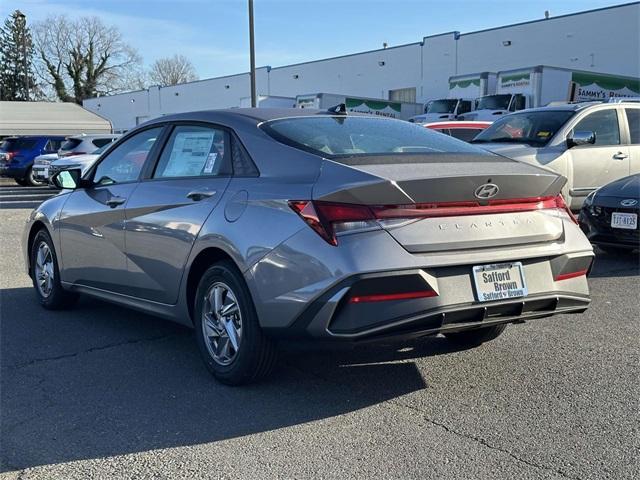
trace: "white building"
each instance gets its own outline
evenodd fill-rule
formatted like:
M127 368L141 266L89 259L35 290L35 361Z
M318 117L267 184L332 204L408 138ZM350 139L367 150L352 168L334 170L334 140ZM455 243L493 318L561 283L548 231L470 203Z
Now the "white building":
M358 96L420 102L447 96L449 76L487 71L495 72L537 65L545 65L635 77L640 77L640 45L639 36L640 2L626 4L467 33L451 32L423 37L421 42L279 67L260 67L256 73L257 94L261 95L291 97L307 93L327 92ZM151 118L184 111L236 107L250 93L250 80L248 72L161 88L157 87L105 97L86 99L83 106L111 120L116 130L126 130Z

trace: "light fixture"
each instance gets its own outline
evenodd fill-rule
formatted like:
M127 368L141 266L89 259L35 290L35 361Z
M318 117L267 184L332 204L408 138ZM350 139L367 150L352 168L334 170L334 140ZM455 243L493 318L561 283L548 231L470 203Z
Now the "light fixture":
M294 74L292 77L295 79L298 79L299 77L299 75L298 74Z
M506 46L511 46L512 42L509 40L505 40L502 42L503 46L508 47Z
M227 83L224 87L225 89L229 89L230 87L229 83L228 85Z
M381 67L385 65L385 61L378 61L378 65Z

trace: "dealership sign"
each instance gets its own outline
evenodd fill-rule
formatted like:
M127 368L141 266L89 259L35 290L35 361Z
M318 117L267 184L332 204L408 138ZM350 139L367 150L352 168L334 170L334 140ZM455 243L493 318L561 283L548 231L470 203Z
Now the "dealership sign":
M401 111L401 104L398 102L391 102L375 100L369 100L354 98L346 98L345 104L348 111L364 113L372 115L377 115L385 117L399 118Z
M581 101L588 100L606 100L617 97L635 97L640 96L640 79L634 78L615 77L606 75L577 72L572 73L572 80L576 85L575 100Z

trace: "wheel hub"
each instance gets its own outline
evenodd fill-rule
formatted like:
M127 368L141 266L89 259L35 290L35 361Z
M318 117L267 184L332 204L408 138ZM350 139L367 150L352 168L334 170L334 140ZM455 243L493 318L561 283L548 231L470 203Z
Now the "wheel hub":
M202 326L205 344L210 355L216 362L222 365L229 365L235 360L241 346L242 336L242 317L236 295L228 285L222 282L216 282L210 287L205 295L202 319Z

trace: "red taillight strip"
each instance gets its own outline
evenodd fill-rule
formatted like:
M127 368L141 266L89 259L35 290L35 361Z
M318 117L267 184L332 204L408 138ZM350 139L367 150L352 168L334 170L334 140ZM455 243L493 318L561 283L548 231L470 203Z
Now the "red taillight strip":
M398 300L402 300L424 298L439 296L434 290L423 290L425 291L408 292L389 294L382 294L364 295L354 296L349 299L349 303L356 303L377 302Z
M409 205L387 206L375 206L371 207L376 219L406 218L419 217L425 218L434 217L476 215L486 213L502 213L521 212L565 207L558 201L558 197L536 197L520 199L506 199L490 201L484 206L475 201L459 202L445 202Z
M589 269L584 269L574 272L573 272L558 274L554 279L554 281L560 281L578 277L582 276L587 274L588 270Z

